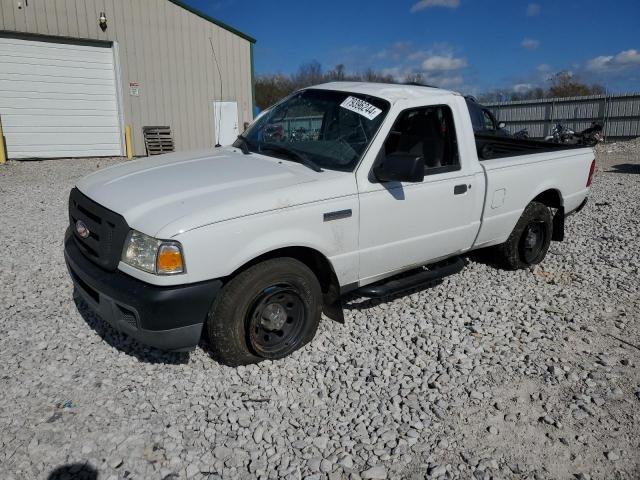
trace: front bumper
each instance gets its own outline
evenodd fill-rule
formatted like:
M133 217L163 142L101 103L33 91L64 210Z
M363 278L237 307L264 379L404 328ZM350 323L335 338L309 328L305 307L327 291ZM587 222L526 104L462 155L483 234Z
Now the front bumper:
M182 351L193 349L199 342L203 326L212 303L222 287L221 280L215 280L179 286L161 287L148 284L129 276L118 270L112 271L104 270L85 257L70 234L65 235L65 260L76 289L91 309L117 330L129 335L142 343L165 350Z

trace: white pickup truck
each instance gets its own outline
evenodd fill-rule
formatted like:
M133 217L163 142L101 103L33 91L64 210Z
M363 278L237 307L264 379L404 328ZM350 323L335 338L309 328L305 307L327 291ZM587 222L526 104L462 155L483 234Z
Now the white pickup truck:
M99 315L117 329L149 345L168 350L192 350L205 333L214 356L223 363L237 365L284 357L312 340L323 312L330 318L343 321L340 296L355 289L362 296L383 297L433 282L462 268L461 253L492 246L496 261L508 268L523 268L543 261L551 240L563 240L565 216L585 205L595 166L593 150L489 135L475 135L465 98L455 92L419 86L338 82L300 90L262 114L232 146L138 160L103 169L81 180L69 195L70 226L65 237L65 258L77 291Z

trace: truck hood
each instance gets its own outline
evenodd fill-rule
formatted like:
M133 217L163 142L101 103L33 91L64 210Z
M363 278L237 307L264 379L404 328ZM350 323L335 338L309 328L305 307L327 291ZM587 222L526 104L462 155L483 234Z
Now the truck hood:
M254 153L247 155L232 147L213 150L175 153L127 162L98 171L82 179L77 185L80 191L101 205L123 216L131 228L159 238L168 238L198 227L239 217L352 194L356 193L355 176L350 173L331 171L315 172L300 164Z

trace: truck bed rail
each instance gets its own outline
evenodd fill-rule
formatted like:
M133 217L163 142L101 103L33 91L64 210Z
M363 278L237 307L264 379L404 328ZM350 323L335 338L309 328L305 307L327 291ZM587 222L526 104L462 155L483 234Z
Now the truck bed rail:
M544 141L506 137L500 137L492 135L475 134L475 140L479 160L483 161L514 156L524 155L580 148L585 148L585 145L571 144L561 144Z

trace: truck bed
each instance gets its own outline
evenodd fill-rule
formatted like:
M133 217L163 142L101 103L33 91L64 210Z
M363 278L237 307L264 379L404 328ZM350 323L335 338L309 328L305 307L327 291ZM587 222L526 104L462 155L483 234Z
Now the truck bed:
M475 134L475 141L479 160L484 161L493 159L547 152L552 152L580 148L585 148L584 145L576 145L560 144L538 140L524 139L491 135Z
M594 159L593 148L577 145L560 145L537 141L508 139L505 143L489 139L495 144L500 144L514 147L510 154L497 155L490 161L482 161L481 165L485 173L486 183L485 199L481 228L473 248L483 247L503 243L515 226L527 204L542 194L554 208L562 207L568 213L576 209L585 200L589 189L587 185L591 166ZM522 147L518 152L514 149L518 147Z

